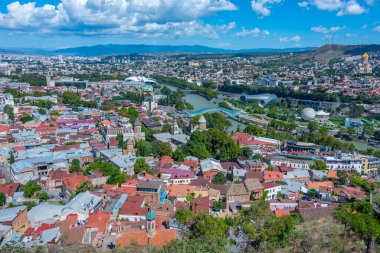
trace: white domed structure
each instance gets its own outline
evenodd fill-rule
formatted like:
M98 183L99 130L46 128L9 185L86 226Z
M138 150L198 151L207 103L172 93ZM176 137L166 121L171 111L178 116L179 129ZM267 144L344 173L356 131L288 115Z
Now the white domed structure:
M309 121L315 118L316 117L316 113L314 109L312 108L307 108L303 109L303 110L301 114L302 119L306 121Z

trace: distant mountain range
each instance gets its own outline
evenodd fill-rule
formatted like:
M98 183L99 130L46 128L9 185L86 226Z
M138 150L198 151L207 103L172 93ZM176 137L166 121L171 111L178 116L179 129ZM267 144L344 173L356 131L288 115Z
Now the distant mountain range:
M161 45L147 45L143 44L135 45L124 45L110 44L108 45L101 45L80 47L63 49L57 50L53 52L55 53L72 55L83 56L94 56L117 55L144 54L164 53L168 53L175 54L173 53L186 54L184 53L193 54L220 54L233 53L256 52L297 52L311 50L314 48L287 48L283 49L265 48L252 49L236 50L230 50L226 49L214 48L204 46L196 45L181 45L177 46Z
M237 55L250 56L259 54L292 53L290 52L305 54L305 56L310 55L317 58L322 57L322 58L330 54L338 57L345 55L357 55L362 54L365 52L380 53L380 45L325 45L321 47L285 48L281 49L269 48L243 49L239 50L233 50L209 47L197 45L181 45L177 46L163 45L156 45L134 44L127 45L111 44L106 45L101 45L77 47L54 50L47 50L35 48L21 49L0 49L0 53L13 53L36 54L56 55L59 54L77 56L105 56L122 55L145 54L156 54L160 53L175 54L212 54L216 55L220 54L229 55Z

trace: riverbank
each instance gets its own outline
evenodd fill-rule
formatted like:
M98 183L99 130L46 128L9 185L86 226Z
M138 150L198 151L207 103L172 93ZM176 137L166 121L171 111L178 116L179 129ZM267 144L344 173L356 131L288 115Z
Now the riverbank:
M207 108L214 107L223 108L213 103L203 96L196 94L189 93L188 95L187 93L184 99L185 101L186 102L190 104L194 107L194 110L199 110ZM246 124L244 124L228 116L228 120L231 122L231 126L226 130L229 132L235 132L240 128L242 131L246 126ZM182 88L178 87L168 84L161 84L159 85L167 87L170 89L174 91L178 89L184 90Z

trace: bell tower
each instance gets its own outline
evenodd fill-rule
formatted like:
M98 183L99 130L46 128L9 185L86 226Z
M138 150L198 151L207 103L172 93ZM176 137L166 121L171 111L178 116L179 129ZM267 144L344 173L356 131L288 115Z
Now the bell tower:
M156 231L156 216L154 212L150 209L149 208L147 215L146 214L147 226L146 225L147 232L149 237L153 237Z

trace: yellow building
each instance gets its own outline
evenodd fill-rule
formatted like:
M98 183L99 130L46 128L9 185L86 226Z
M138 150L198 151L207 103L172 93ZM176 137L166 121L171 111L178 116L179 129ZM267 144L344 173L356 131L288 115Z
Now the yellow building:
M362 155L357 157L362 160L362 173L369 175L377 175L380 167L380 159L376 158L377 157L365 156Z

